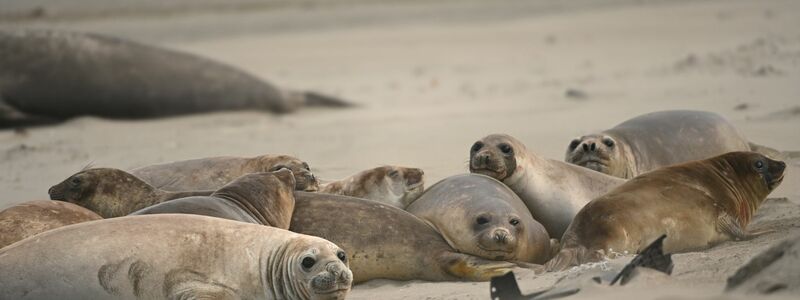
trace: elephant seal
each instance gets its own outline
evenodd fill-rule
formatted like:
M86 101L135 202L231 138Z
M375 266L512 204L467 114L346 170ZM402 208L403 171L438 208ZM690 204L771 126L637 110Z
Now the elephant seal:
M281 229L203 216L183 215L154 215L115 218L74 225L43 233L0 250L0 273L15 276L4 276L0 283L0 298L5 299L344 299L352 284L352 274L347 265L345 252L335 244L319 238L294 233Z
M131 215L164 214L177 213L202 215L222 218L244 222L265 225L284 229L288 229L295 203L293 191L295 185L293 173L286 168L272 173L267 172L247 174L233 181L206 197L197 196L178 199L162 203L136 211Z
M99 215L89 210L74 204L58 201L44 201L41 200L22 203L12 206L0 211L0 249L13 243L43 232L68 225L102 219Z
M271 172L286 168L294 173L296 181L296 189L304 191L318 191L319 183L307 163L294 157L286 155L262 155L248 158L240 157L215 157L186 160L146 166L134 169L129 172L158 188L169 191L216 190L235 179L248 173Z
M567 267L597 260L613 252L637 252L661 235L666 234L663 246L665 252L672 253L706 249L723 241L748 239L760 234L747 232L746 227L760 205L771 191L782 182L786 165L782 162L772 160L761 154L750 152L731 152L716 157L669 166L640 175L586 205L576 216L561 240L562 248L558 255L546 264L549 270L559 270Z
M560 239L575 215L586 203L625 182L625 180L567 163L545 158L528 151L524 144L510 136L502 134L492 134L474 143L470 151L470 160L469 167L471 172L486 175L501 181L513 190L524 202L535 219L545 227L550 237Z
M403 208L416 199L421 195L424 189L424 173L421 169L396 166L382 166L375 168L363 171L341 180L327 183L321 186L319 192L324 193L355 197L382 202L396 207Z
M614 176L629 179L651 170L678 163L709 158L729 152L740 151L752 151L751 144L737 131L733 125L720 115L711 112L682 110L670 110L650 113L635 117L605 131L576 138L567 147L565 161L600 172Z
M542 264L550 258L550 240L546 230L540 223L534 220L528 209L519 197L504 184L490 177L477 174L462 174L446 178L427 189L419 198L406 208L407 211L426 221L441 233L449 245L460 252L495 260L508 260Z
M53 186L48 190L51 199L73 203L95 212L104 218L110 218L123 216L139 209L169 200L198 195L208 195L213 191L168 192L155 188L133 175L121 170L109 168L93 168L81 171L69 177L60 183Z
M350 267L354 276L354 284L373 279L446 281L468 280L473 281L488 281L494 276L503 275L514 267L512 263L488 260L467 254L461 253L449 246L437 231L420 219L405 211L379 202L351 197L319 193L295 192L296 203L290 227L290 231L321 237L338 245L349 254Z
M317 93L282 90L252 75L227 65L191 54L170 50L97 34L28 29L0 30L0 120L0 127L20 126L52 122L84 115L126 119L159 117L220 111L247 110L262 110L280 113L290 112L304 105L315 105L337 107L350 106L347 102Z

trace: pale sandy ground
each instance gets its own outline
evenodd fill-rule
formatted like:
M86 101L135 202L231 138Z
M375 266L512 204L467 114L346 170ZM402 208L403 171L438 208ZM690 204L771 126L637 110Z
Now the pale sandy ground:
M225 113L146 121L113 121L83 117L58 126L31 129L23 134L0 130L0 207L47 196L46 189L88 164L126 169L153 163L206 156L287 153L306 159L319 177L333 179L381 164L398 164L424 168L429 184L447 176L465 172L468 148L476 140L489 133L502 132L517 136L535 152L554 159L563 159L563 152L571 137L612 126L628 118L651 111L667 109L694 109L714 111L728 117L750 140L784 150L800 150L800 2L796 1L571 1L433 2L391 3L309 9L294 8L213 14L204 12L170 16L0 22L0 26L25 26L88 30L134 38L219 59L290 88L306 88L338 95L360 104L359 108L340 110L313 109L282 117L258 112ZM793 161L787 179L760 211L751 228L778 231L748 242L729 242L704 252L675 255L675 272L670 279L644 280L629 288L600 288L577 298L700 299L720 294L727 277L748 259L783 238L800 232L800 163ZM488 299L489 283L437 283L374 281L354 288L352 299ZM526 294L548 286L565 273L536 276L523 270L519 277ZM579 100L565 96L569 88L583 92L587 96Z

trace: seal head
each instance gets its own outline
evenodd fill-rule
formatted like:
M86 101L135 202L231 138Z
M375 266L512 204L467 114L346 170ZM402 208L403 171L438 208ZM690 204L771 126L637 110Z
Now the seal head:
M606 174L619 174L625 172L624 168L626 164L624 154L622 149L623 145L614 138L609 135L601 134L592 134L573 139L567 147L565 161Z
M326 240L318 239L296 238L294 243L288 243L283 255L287 255L286 266L288 272L281 274L277 273L284 268L272 268L271 280L283 277L284 283L291 285L290 291L298 294L294 295L283 295L295 299L345 299L353 283L353 276L345 251L336 245Z
M294 175L296 181L295 186L296 190L312 192L319 190L319 182L312 172L311 169L307 163L294 157L286 155L282 155L272 156L267 155L259 157L249 163L259 165L260 172L274 172L283 169L290 169Z
M321 188L319 192L362 198L377 201L398 207L403 208L407 206L421 195L424 189L424 173L422 169L387 165L363 171L342 180L328 183Z
M470 172L486 175L501 181L512 176L516 170L518 162L515 156L515 152L525 150L514 143L515 140L509 136L502 134L492 134L474 143L470 150Z
M107 168L94 168L81 171L69 177L60 183L53 186L48 190L51 200L65 201L81 206L98 213L105 218L124 215L127 204L120 199L134 199L151 198L156 191L153 187L136 177L126 172L117 169Z

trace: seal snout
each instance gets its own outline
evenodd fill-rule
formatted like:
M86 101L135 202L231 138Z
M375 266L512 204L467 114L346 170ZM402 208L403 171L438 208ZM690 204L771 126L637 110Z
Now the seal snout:
M52 186L48 189L48 193L50 197L51 200L65 200L63 189L60 184Z
M417 169L415 168L413 169L409 169L406 171L407 185L411 187L415 186L422 183L423 181L424 173L421 169Z
M504 244L509 244L509 243L513 238L508 230L504 229L498 229L494 231L494 240L499 244L506 245Z
M327 263L324 269L326 271L314 276L311 282L311 286L315 294L330 296L325 298L338 299L343 299L351 288L353 279L352 273L344 263L337 261Z

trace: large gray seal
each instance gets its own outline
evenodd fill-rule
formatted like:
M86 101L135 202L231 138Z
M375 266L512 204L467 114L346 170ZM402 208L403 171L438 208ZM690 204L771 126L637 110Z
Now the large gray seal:
M46 231L73 224L102 219L99 215L87 209L74 204L58 201L41 200L37 201L30 201L12 206L0 211L0 249L13 243Z
M291 224L290 230L296 232L324 238L342 247L349 255L350 267L353 272L355 283L376 279L444 281L488 281L492 277L506 274L515 264L501 261L494 261L459 252L451 247L435 229L413 215L401 209L378 202L364 199L319 193L295 192L296 205Z
M83 115L91 115L112 118L144 118L219 111L244 110L263 110L281 113L290 112L304 105L349 106L345 101L311 92L297 92L282 90L254 76L227 65L194 55L160 48L112 37L94 34L25 29L0 31L0 127L15 126L56 121Z
M703 160L693 161L666 167L643 174L634 178L603 196L593 200L578 213L561 240L562 249L546 266L551 270L560 270L567 267L597 260L610 253L637 253L660 236L667 234L663 245L665 253L673 253L706 249L723 241L748 239L760 234L748 232L746 228L755 213L768 194L782 182L786 165L782 162L772 160L761 154L750 152L733 152Z
M528 209L519 197L504 184L490 177L478 174L463 174L446 178L430 187L419 198L406 208L407 211L426 221L440 232L449 245L460 252L495 260L508 260L542 264L551 257L550 240L546 230L540 223L534 220Z
M545 227L552 238L560 239L575 215L587 203L626 181L625 180L571 164L545 158L527 150L524 144L510 136L502 134L492 134L474 143L470 151L470 172L487 175L501 181L509 187L524 201L534 218Z
M614 176L624 178L632 178L645 172L669 165L695 160L704 159L734 151L749 151L764 147L749 143L729 121L717 114L709 112L684 110L672 110L649 113L630 119L612 128L595 134L585 135L572 140L567 148L565 161Z
M202 158L150 165L137 168L130 171L134 175L160 189L172 191L215 190L239 177L250 173L267 172L273 172L285 168L290 170L294 173L296 181L296 189L304 191L318 191L319 183L307 163L297 158L286 155L261 155L254 157L235 157L229 156Z
M396 207L403 208L416 199L421 195L424 189L424 173L422 169L397 166L382 166L360 172L344 179L327 183L321 186L319 192L333 194L348 196L382 202Z
M155 215L116 218L72 225L43 233L0 250L0 299L344 299L352 284L352 274L347 265L345 252L337 245L319 238L294 233L281 229L203 216L185 215Z
M209 196L197 196L178 199L162 203L136 211L131 215L164 214L177 213L202 215L276 227L288 230L295 203L293 191L295 183L293 173L286 168L275 172L254 173L242 176L221 188Z
M168 192L155 188L133 175L122 170L110 168L93 168L81 171L69 177L63 181L51 187L48 191L51 199L73 203L95 212L104 218L110 218L123 216L135 211L155 204L174 199L198 195L207 195L214 191L200 191Z

